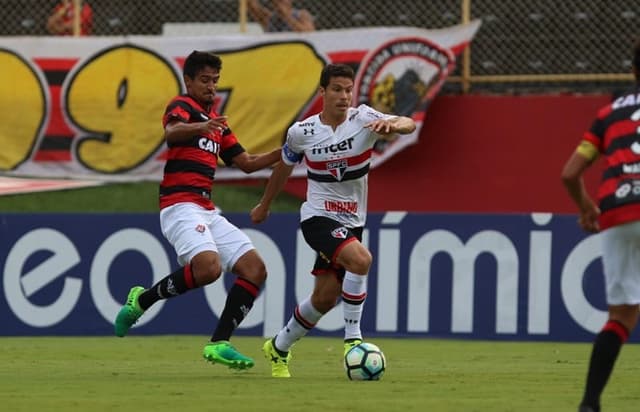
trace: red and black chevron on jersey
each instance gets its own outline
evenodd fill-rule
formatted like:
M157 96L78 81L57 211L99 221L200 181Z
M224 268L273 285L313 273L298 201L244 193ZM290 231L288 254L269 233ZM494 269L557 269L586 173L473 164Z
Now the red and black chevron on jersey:
M161 209L180 202L190 202L195 203L207 209L213 209L214 205L210 195L219 156L227 165L231 164L233 158L245 150L228 127L222 131L194 136L188 140L168 145L167 159L164 169L164 176L159 189L160 198L159 202ZM177 121L187 123L203 122L219 116L213 109L208 111L202 108L197 102L187 95L176 96L168 105L163 116L163 128L170 122Z
M605 168L598 191L599 206L601 210L600 223L601 230L640 218L640 89L636 89L619 97L599 111L597 117L589 131L585 132L583 139L588 141L595 145L604 156Z

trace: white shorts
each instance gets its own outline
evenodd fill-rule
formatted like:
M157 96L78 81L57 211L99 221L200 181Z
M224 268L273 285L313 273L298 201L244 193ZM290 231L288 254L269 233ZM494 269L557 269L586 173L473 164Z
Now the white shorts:
M640 220L629 223L605 229L601 234L601 238L603 254L602 258L606 285L606 296L608 305L618 305L627 304L632 305L640 303Z
M238 259L254 247L248 236L224 217L216 210L208 210L192 203L179 203L160 210L160 222L162 233L175 249L178 262L182 267L187 264L199 253L205 251L214 251L219 254L223 271L230 272Z

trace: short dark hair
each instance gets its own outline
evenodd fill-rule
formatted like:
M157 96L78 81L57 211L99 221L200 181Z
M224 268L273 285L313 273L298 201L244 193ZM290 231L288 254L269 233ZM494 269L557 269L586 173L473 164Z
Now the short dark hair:
M355 80L355 75L354 70L349 66L345 64L327 64L323 69L320 76L320 86L326 89L332 77L346 77Z
M206 67L211 67L219 71L221 70L222 62L220 57L210 52L203 52L195 50L186 58L183 69L183 75L190 77L191 79L195 78L197 73Z

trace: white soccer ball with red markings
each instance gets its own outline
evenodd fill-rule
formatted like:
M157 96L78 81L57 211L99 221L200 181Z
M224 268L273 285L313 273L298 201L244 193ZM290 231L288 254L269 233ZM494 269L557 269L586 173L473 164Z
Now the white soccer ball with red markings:
M384 374L386 367L386 359L383 353L379 347L371 343L363 342L350 349L346 354L344 360L344 364L347 375L350 380L379 380Z

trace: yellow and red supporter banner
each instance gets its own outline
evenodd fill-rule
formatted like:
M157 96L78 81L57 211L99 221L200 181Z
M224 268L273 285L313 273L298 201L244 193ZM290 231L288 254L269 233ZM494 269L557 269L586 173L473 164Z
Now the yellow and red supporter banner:
M309 33L244 34L189 37L140 36L63 38L55 37L21 37L0 39L0 65L3 69L0 85L0 172L7 175L84 178L119 181L160 179L164 162L165 146L161 121L165 106L172 97L185 92L181 72L185 57L193 50L206 50L221 55L223 66L216 103L218 111L228 116L230 126L249 153L260 153L279 147L290 124L320 110L321 103L317 93L320 70L327 63L347 63L357 70L353 105L365 103L383 112L413 117L419 126L417 131L377 150L372 161L372 168L416 140L428 105L454 67L456 56L468 45L479 28L480 21L434 30L400 27L321 31ZM241 178L247 176L232 168L220 168L215 179Z

